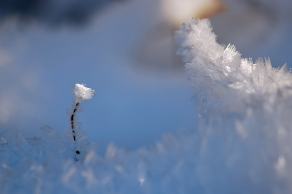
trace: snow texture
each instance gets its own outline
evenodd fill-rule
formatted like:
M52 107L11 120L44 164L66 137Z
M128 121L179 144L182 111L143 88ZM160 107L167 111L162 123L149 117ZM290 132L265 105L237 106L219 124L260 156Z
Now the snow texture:
M178 53L182 56L196 92L201 96L199 133L200 139L200 151L197 156L199 173L199 178L206 189L206 193L291 193L291 169L292 156L290 148L292 135L290 118L292 105L292 78L291 73L287 72L284 65L281 69L274 69L269 60L258 59L255 63L250 59L243 58L233 45L222 46L216 42L216 37L211 28L208 20L198 21L194 20L189 23L185 24L177 34L180 47Z
M260 194L288 194L292 192L291 162L292 158L291 149L291 126L290 117L292 108L291 89L292 75L283 69L273 69L268 60L260 60L254 63L249 59L242 59L240 55L231 44L225 47L217 43L208 20L198 21L194 20L184 26L177 34L180 47L178 53L183 57L196 94L200 97L200 109L199 114L200 122L198 128L164 135L156 144L136 150L126 150L110 144L105 154L100 153L96 145L85 137L80 139L81 159L77 162L73 160L73 147L70 136L62 135L55 130L48 127L43 128L33 135L15 131L0 130L0 180L1 194L28 193L42 194L51 193L83 193L104 193L127 194L131 193L168 194ZM77 99L87 99L92 96L92 90L87 90L85 97L78 92ZM77 92L82 87L77 86Z

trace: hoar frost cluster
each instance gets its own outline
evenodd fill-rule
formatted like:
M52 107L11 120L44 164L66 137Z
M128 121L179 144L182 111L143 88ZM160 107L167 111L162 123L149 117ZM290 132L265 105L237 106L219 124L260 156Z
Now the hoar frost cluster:
M200 95L200 122L199 127L200 143L200 151L198 155L199 164L197 168L200 172L199 176L208 193L291 193L291 161L292 153L290 149L292 136L291 132L292 128L289 116L292 112L292 75L283 67L279 69L272 68L270 61L260 59L255 63L250 59L242 58L233 45L223 46L216 42L216 37L211 28L208 20L194 20L184 25L177 34L180 45L178 53L182 56L196 92Z
M89 88L82 84L75 84L74 92L75 96L77 102L86 101L84 100L89 100L94 96L95 92L93 89Z
M268 60L259 60L255 63L250 59L243 59L233 45L223 46L217 43L208 20L194 20L189 23L185 24L177 34L178 41L180 48L178 52L182 57L194 87L194 94L199 96L199 121L198 128L166 135L158 142L151 147L143 148L133 151L129 151L110 145L104 155L100 154L92 142L86 143L81 149L85 152L83 158L76 162L72 156L72 145L68 138L59 134L55 130L46 128L29 138L24 134L0 130L0 179L1 193L101 193L127 194L131 193L168 194L235 194L256 194L260 193L269 194L292 194L291 141L292 136L291 132L292 96L291 92L292 80L291 74L286 72L284 68L274 69ZM75 92L77 102L89 99L93 96L93 91L81 85L76 85Z

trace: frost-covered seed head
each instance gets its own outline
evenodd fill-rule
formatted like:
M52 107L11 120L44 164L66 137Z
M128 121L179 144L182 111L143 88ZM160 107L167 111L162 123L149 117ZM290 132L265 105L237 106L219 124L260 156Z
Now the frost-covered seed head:
M89 88L82 84L75 84L74 92L75 96L77 102L86 101L84 100L89 100L94 96L95 92L93 89Z

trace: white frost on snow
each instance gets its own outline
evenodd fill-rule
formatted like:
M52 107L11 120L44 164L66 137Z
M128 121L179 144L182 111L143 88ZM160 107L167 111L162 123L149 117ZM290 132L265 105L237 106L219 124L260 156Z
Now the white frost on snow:
M284 67L277 69L273 68L269 60L260 59L255 62L250 59L243 58L233 45L224 46L217 43L216 38L208 20L195 21L185 24L177 34L180 45L178 52L182 57L185 63L196 93L201 97L200 110L200 124L199 129L200 143L200 151L197 156L198 161L199 178L206 189L206 193L291 193L291 169L292 156L291 147L292 129L290 117L292 108L292 75Z
M236 49L234 45L223 46L217 43L215 34L211 31L210 24L207 20L199 21L193 20L191 24L186 24L178 33L179 38L181 41L181 47L178 53L182 55L188 71L191 75L194 84L199 87L203 87L211 81L215 86L220 85L225 88L230 89L235 89L236 92L240 92L242 97L259 96L266 95L268 96L263 99L280 95L278 93L282 91L284 96L291 96L291 89L292 81L290 73L285 72L285 66L280 69L273 69L269 60L263 60L259 59L256 63L253 63L252 59L241 58L240 53L236 51ZM214 90L214 86L205 89ZM224 93L228 90L218 90ZM224 100L229 100L228 98Z
M261 193L270 194L288 194L292 193L291 142L292 135L290 118L292 107L292 75L283 69L273 69L269 61L265 60L260 60L255 63L250 59L243 59L233 45L223 46L217 43L208 20L198 21L194 20L184 25L178 33L179 53L183 58L195 90L195 94L200 97L200 110L199 114L200 122L198 128L166 135L153 146L133 151L125 150L110 144L105 155L99 153L93 142L87 143L83 159L77 162L73 160L73 150L72 143L67 136L63 136L52 129L42 129L39 133L29 138L24 134L18 133L14 134L10 131L0 131L0 179L1 193L5 194L10 193L105 193L126 194L132 193L171 194L215 194L256 194ZM83 100L90 99L93 94L92 90L77 86L77 99Z

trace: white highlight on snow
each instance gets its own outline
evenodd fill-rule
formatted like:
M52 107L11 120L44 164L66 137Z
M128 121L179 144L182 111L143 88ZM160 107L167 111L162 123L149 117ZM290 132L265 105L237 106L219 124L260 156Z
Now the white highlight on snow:
M70 181L76 173L77 170L76 167L73 166L65 172L62 177L62 182L66 184L69 184L70 182Z
M74 92L75 96L77 102L86 101L84 100L89 100L94 96L95 92L93 89L89 88L82 84L75 84Z
M140 186L143 186L145 182L145 177L142 175L141 174L138 178L138 183L139 181Z
M275 165L275 169L279 176L284 176L286 171L286 159L282 156L280 156L277 161Z

